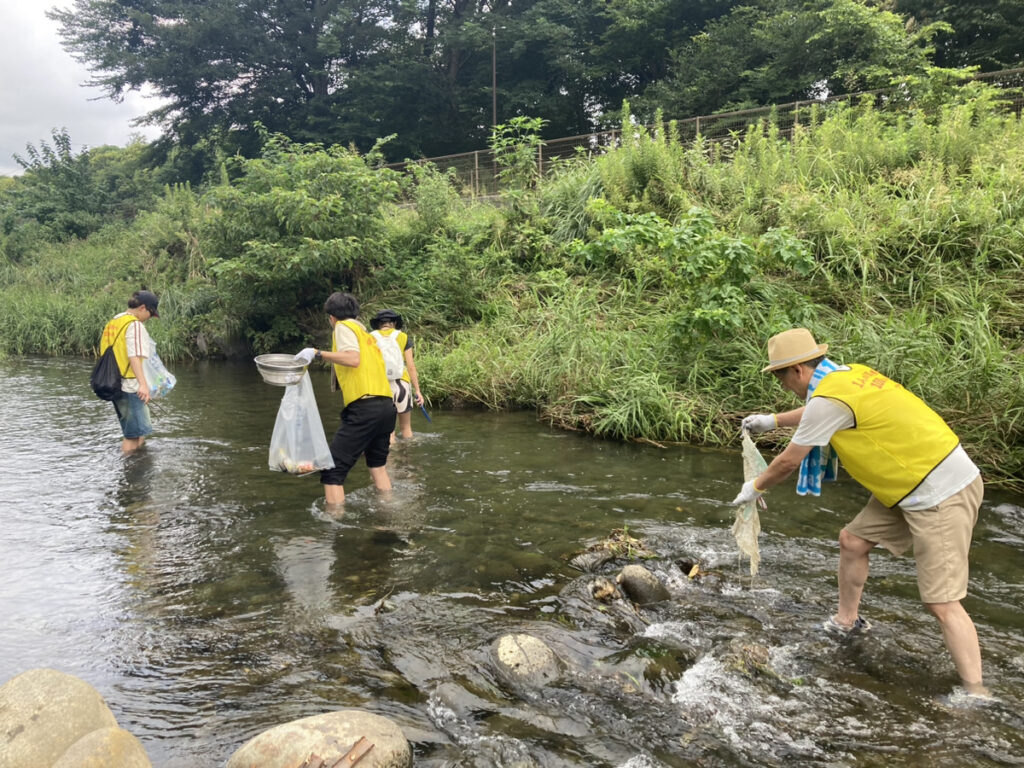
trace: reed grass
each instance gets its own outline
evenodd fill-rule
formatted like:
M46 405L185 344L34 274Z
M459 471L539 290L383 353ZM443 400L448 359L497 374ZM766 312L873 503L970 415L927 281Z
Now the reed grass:
M680 142L671 125L655 131L640 129L625 113L623 145L597 158L563 162L537 184L507 191L497 206L461 200L450 177L428 169L405 181L399 197L359 224L373 238L331 229L332 241L349 235L352 255L343 271L310 271L298 294L303 303L271 326L254 327L236 284L228 296L205 261L211 250L229 263L232 251L209 225L221 199L246 208L241 189L200 195L178 187L130 229L109 229L81 243L42 246L25 262L0 264L0 337L4 353L90 354L103 324L142 282L162 294L161 321L152 328L168 360L196 354L199 334L211 341L208 354L224 353L237 344L323 341L318 302L333 289L353 289L369 313L388 305L402 313L413 336L424 393L433 401L493 408L531 408L555 424L614 439L735 445L742 414L798 405L762 369L767 336L793 326L809 327L838 361L868 364L906 385L947 418L992 481L1020 485L1024 470L1024 123L1000 109L993 92L973 87L952 93L944 104L914 103L902 111L865 104L824 108L786 135L768 120L722 142ZM311 253L326 248L309 229L300 246ZM269 159L257 169L271 180L278 171ZM309 149L307 169L328 167ZM363 174L348 157L346 173Z

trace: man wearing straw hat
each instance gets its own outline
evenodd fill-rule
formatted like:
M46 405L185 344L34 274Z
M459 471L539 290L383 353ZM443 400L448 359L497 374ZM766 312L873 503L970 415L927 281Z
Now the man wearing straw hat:
M764 368L806 404L781 414L752 414L743 419L743 428L755 434L781 427L797 427L791 441L758 477L745 483L733 503L749 503L799 469L797 493L819 495L822 479L834 479L838 461L872 494L863 510L840 531L839 604L837 613L825 622L826 630L842 635L866 631L870 625L857 614L869 567L869 552L879 544L898 556L912 545L921 599L940 624L947 647L966 690L973 695L988 696L982 682L981 652L975 626L960 602L967 592L969 545L983 495L981 474L945 421L914 394L877 372L862 365L837 365L826 357L827 345L818 345L808 329L796 328L773 336L768 343L768 365Z

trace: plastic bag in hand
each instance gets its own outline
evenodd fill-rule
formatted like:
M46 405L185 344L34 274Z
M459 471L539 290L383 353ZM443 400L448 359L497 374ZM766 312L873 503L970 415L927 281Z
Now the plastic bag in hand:
M303 475L319 470L332 468L334 464L325 435L309 375L304 375L296 385L287 386L279 408L270 445L268 461L271 470Z
M163 397L171 391L176 384L176 378L165 366L156 351L156 344L151 341L149 357L143 359L143 371L153 399Z
M741 553L750 557L750 576L755 577L758 571L760 559L758 540L760 529L759 515L757 507L762 498L758 497L737 507L732 531ZM742 437L742 449L744 476L744 481L753 481L768 466L745 430Z

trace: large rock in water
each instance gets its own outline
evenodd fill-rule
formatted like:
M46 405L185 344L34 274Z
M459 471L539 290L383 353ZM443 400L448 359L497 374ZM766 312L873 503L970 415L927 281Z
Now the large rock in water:
M117 728L116 720L99 693L87 683L73 676L51 669L33 669L16 676L0 687L0 768L49 768L73 745L86 735L98 729Z
M555 682L560 676L560 666L557 657L543 641L526 634L503 635L496 640L492 648L497 670L506 680L515 685L536 688Z
M359 710L339 710L286 723L259 734L241 746L227 761L225 768L292 768L301 764L313 753L330 764L339 759L363 736L374 745L358 763L358 768L409 768L412 764L412 752L407 740L397 724L386 718Z
M50 768L153 768L141 743L135 736L117 726L95 730L77 740Z
M667 589L654 574L641 565L626 565L615 579L628 597L636 603L642 605L663 601L669 599L670 595Z

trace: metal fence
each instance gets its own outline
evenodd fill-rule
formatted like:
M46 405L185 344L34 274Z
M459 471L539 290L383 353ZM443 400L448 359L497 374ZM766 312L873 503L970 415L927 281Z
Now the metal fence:
M813 111L831 104L856 102L872 97L879 106L893 106L903 103L902 90L894 88L845 95L827 99L801 101L784 104L688 118L674 121L674 129L680 141L689 142L699 136L711 141L725 141L745 131L749 125L771 118L782 136L790 136L795 125L810 123ZM385 167L403 172L411 164L432 164L442 172L453 171L466 196L483 197L499 194L499 167L492 150L484 149L474 151L390 164ZM621 144L621 130L615 129L544 141L537 151L537 168L541 174L546 173L560 160L578 157L593 157ZM974 80L984 81L1004 89L1008 106L1019 118L1024 106L1024 68L975 75Z

